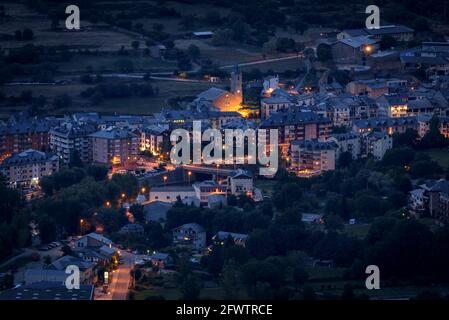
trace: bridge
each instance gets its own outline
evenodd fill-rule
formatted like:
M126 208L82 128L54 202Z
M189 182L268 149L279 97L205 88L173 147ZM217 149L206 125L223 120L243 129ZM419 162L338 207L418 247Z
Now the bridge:
M230 176L235 175L235 174L237 170L231 169L227 169L219 167L210 167L195 165L182 165L181 168L188 172L196 173L205 174L217 175L221 177L226 177Z
M237 170L221 168L222 167L211 167L195 165L181 165L174 170L166 171L144 179L150 186L158 186L173 185L187 183L191 183L195 181L198 175L212 175L212 180L216 180L218 175L218 178L226 178L235 174Z

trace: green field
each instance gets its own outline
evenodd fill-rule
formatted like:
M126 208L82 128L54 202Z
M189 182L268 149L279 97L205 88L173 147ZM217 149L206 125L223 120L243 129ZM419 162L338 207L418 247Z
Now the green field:
M159 94L152 97L134 97L111 99L105 99L100 105L94 106L90 106L90 100L80 97L80 92L91 86L74 82L67 85L50 85L30 86L26 85L2 87L0 90L7 96L19 96L23 90L27 90L31 91L35 97L42 95L46 97L49 104L51 105L52 99L56 96L66 93L72 98L72 104L70 107L54 110L48 107L49 114L65 114L77 111L95 111L103 113L128 113L147 115L160 111L163 107L167 107L167 99L171 97L182 96L193 96L213 86L209 83L186 82L157 80L151 82L152 87L159 89ZM12 111L18 111L25 110L28 106L13 106L0 104L0 114L6 114Z
M179 288L171 288L155 287L151 287L151 288L144 290L136 292L135 296L135 300L144 300L148 297L163 297L167 300L178 300L182 299L182 294ZM200 292L200 299L205 300L222 300L226 297L222 287L217 287L215 288L202 288ZM242 293L242 299L246 296Z
M104 51L114 50L118 50L122 45L129 48L134 38L132 35L122 32L104 24L93 25L87 21L82 21L83 32L68 32L60 30L51 30L51 20L47 17L31 10L27 8L23 5L15 2L7 2L3 4L8 15L9 16L0 20L0 27L2 33L13 34L17 30L27 28L33 30L34 38L32 41L18 41L14 40L8 41L0 41L1 48L12 48L21 47L26 44L31 43L35 45L52 46L66 45L73 48L87 48L96 49ZM63 26L64 21L60 20L60 26Z
M241 66L242 71L249 71L253 69L258 69L262 72L266 72L271 71L277 73L281 73L287 71L295 71L298 69L304 69L304 64L302 60L294 59L290 59L288 60L284 60L269 62L261 64L250 65L246 66Z
M353 225L345 224L343 232L348 235L353 236L360 239L364 239L368 233L371 225L369 224L355 224Z
M76 54L67 62L58 63L58 72L65 73L84 73L88 68L92 70L93 73L110 72L120 72L116 64L119 60L127 60L131 61L135 71L167 72L172 72L177 69L177 64L172 62L166 62L159 58L152 57L148 55L144 55L141 57L139 53L130 50L130 54L126 56L120 56L115 54L107 53L99 55L86 55Z

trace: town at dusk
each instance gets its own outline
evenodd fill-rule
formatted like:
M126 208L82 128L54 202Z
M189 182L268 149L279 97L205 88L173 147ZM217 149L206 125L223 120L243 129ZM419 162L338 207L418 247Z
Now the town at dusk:
M270 319L291 307L293 313L313 302L314 309L333 301L346 305L360 301L369 309L371 303L394 300L419 301L449 301L449 2L442 0L91 0L1 0L0 5L0 302L15 301L14 308L33 300L36 306L41 301L72 301L133 300L147 311L154 307L175 319L251 317Z

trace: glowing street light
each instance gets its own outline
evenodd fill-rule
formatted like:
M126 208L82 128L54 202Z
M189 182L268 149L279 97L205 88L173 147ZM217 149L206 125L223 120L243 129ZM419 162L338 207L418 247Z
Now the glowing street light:
M168 176L165 176L163 177L164 183L165 185L168 178L166 177Z
M190 186L190 180L192 173L191 171L188 171L188 182Z
M371 54L372 53L374 48L372 47L374 46L369 45L365 45L363 48L364 53L367 55Z

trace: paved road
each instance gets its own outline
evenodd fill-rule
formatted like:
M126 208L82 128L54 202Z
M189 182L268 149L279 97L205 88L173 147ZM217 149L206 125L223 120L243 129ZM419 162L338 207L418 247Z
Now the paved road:
M114 288L111 288L111 292L112 300L126 300L128 295L128 290L130 285L131 279L130 272L134 264L134 259L135 259L134 255L123 251L122 256L124 262L121 266L120 264L118 268L114 275L115 279Z
M278 61L296 59L301 59L301 57L296 54L293 55L292 55L276 58L264 59L255 61L240 63L238 63L238 67L255 65L269 63ZM231 68L235 66L235 64L231 65L220 66L219 68L222 69Z
M131 279L130 272L134 264L135 256L132 254L122 251L122 256L124 263L119 265L117 270L113 273L113 277L112 282L109 287L109 294L105 295L101 294L101 288L96 293L96 300L127 300L129 287L131 283Z

